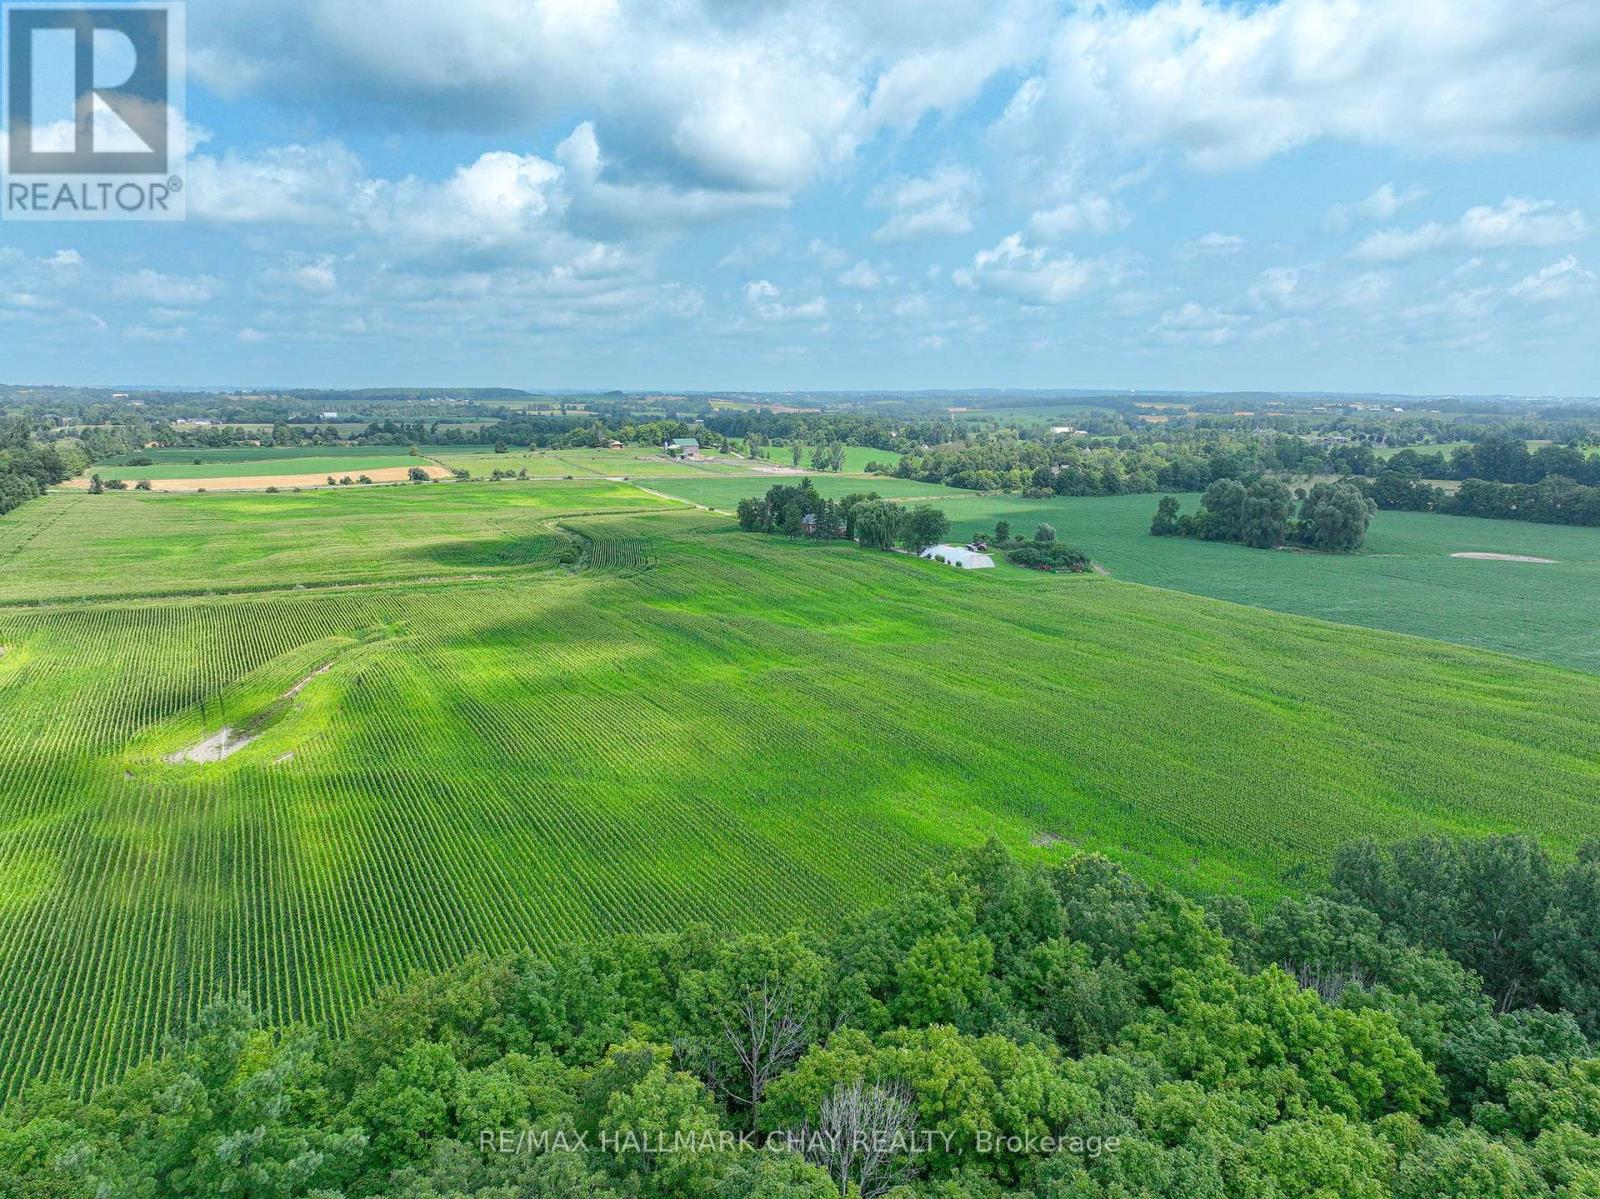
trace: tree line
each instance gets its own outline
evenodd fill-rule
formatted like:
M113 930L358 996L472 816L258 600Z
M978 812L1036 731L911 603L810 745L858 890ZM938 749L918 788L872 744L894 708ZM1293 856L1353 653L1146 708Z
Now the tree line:
M741 530L822 540L849 539L871 548L887 550L902 546L915 554L948 538L950 525L944 513L929 504L909 508L886 501L875 492L851 493L836 501L821 496L808 477L795 486L773 485L764 496L742 499L735 510Z
M1497 519L1594 527L1600 525L1600 486L1587 486L1561 475L1548 475L1535 484L1501 483L1469 478L1453 495L1441 488L1395 472L1386 472L1362 488L1380 509L1419 511Z
M882 907L816 931L737 934L695 925L667 935L617 935L543 955L474 960L386 992L339 1033L265 1026L242 1000L217 1001L165 1049L88 1098L40 1083L0 1111L0 1193L19 1199L252 1196L268 1199L1064 1199L1575 1199L1600 1193L1600 1059L1594 1052L1600 960L1592 919L1600 892L1600 846L1561 866L1525 838L1354 845L1337 856L1328 886L1257 911L1237 896L1194 902L1093 855L1024 866L995 842L954 856Z
M1259 479L1248 486L1229 478L1213 483L1205 492L1197 513L1180 515L1180 504L1175 496L1162 497L1151 525L1151 535L1192 537L1204 540L1231 541L1259 548L1272 548L1293 544L1327 552L1351 553L1363 546L1376 505L1352 482L1319 483L1296 496L1282 481Z
M18 417L0 423L0 517L43 494L46 488L67 480L82 466L81 456L69 451L65 453L55 445L35 441L29 420Z

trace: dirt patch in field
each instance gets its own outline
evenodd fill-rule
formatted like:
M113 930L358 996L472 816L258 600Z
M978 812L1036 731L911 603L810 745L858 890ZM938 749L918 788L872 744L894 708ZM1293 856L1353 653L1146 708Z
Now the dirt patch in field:
M292 474L191 479L150 479L152 492L173 492L263 490L268 487L289 488L328 488L326 472L315 474ZM364 475L375 483L394 483L408 481L410 467L396 467L340 472L334 476L341 479L347 472L352 479ZM423 463L422 467L433 481L452 477L452 472L446 467ZM87 490L90 480L78 478L59 485L64 489ZM362 485L351 483L349 487L354 488ZM129 490L134 490L130 481Z
M1451 558L1462 559L1549 564L1554 564L1557 560L1534 556L1479 552L1458 552L1450 554Z
M1036 848L1047 848L1061 844L1068 843L1068 839L1048 831L1041 831L1034 834L1030 839L1030 844Z
M767 475L783 475L787 476L808 474L809 472L802 468L775 466L752 466L752 473Z
M236 736L232 727L224 727L217 733L188 748L166 756L165 760L168 764L207 763L222 761L255 741L257 736L241 734Z
M309 683L316 678L329 672L335 663L329 662L302 679L282 695L280 699L292 699L299 695Z

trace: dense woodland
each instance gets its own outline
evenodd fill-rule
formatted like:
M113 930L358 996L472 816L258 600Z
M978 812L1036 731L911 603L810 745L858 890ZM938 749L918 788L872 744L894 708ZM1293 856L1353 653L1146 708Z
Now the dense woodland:
M1600 846L1560 866L1528 839L1355 845L1338 856L1325 891L1256 913L1235 898L1197 905L1094 856L1024 867L993 842L930 874L887 906L814 931L731 935L696 926L666 937L619 936L542 958L475 961L399 989L353 1018L343 1036L261 1027L242 1000L220 1001L164 1053L87 1100L41 1084L0 1113L0 1192L13 1199L115 1196L455 1199L824 1199L829 1196L892 1196L896 1199L1449 1199L1573 1199L1600 1194L1600 1064L1588 1039L1600 1032Z
M17 418L0 423L0 516L41 495L47 487L70 478L87 464L87 459L73 447L61 447L35 439L28 420Z

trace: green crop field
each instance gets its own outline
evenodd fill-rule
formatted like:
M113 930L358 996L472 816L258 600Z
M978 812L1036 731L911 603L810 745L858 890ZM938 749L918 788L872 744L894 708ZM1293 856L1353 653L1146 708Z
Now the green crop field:
M1020 571L959 572L899 555L739 533L726 518L672 506L625 485L589 483L460 485L280 496L51 496L0 520L0 1094L41 1075L92 1085L144 1053L215 994L248 991L272 1017L335 1024L383 984L474 951L543 946L612 929L671 929L697 919L740 928L819 920L886 896L960 846L994 834L1027 856L1096 849L1195 892L1231 885L1259 898L1313 881L1332 848L1358 834L1507 830L1539 832L1563 852L1600 830L1600 678L1506 656L1324 623L1091 576L1043 579ZM577 532L588 548L577 567L560 566L534 539ZM223 761L190 761L225 728L248 743ZM124 597L29 603L71 594Z
M279 447L164 448L143 450L104 460L99 466L126 466L132 459L147 458L157 465L260 464L269 462L275 465L278 461L318 458L357 458L377 454L408 455L408 448L321 446L287 446Z
M403 448L339 447L314 447L236 451L153 451L129 455L94 466L84 473L128 481L172 479L242 478L251 476L353 474L364 471L418 465L421 460ZM131 466L128 461L141 458L153 459L153 465Z
M802 480L800 475L757 474L744 477L722 478L681 478L642 480L655 489L706 507L732 512L741 498L763 495L773 485L795 486ZM810 478L817 491L825 497L836 498L853 493L877 493L882 497L901 499L955 500L974 494L936 484L928 484L889 477L845 474L810 474Z
M530 478L617 478L624 477L713 478L731 474L742 475L750 473L753 465L744 458L711 456L690 462L670 460L657 448L631 446L621 450L573 449L557 450L531 450L514 446L505 453L495 453L490 447L422 447L427 456L453 469L466 469L475 477L487 477L495 470L527 471Z
M519 564L549 543L561 514L679 507L628 485L590 480L565 483L442 484L308 491L296 494L228 493L171 496L132 492L103 495L59 494L18 509L0 521L0 603L85 596L172 594L387 580L491 571Z
M1594 596L1600 593L1600 529L1386 511L1375 516L1365 551L1351 556L1256 550L1237 545L1150 537L1147 530L1159 496L1025 500L1015 496L988 496L933 485L832 476L816 480L825 496L863 489L934 504L950 515L953 536L965 540L1004 519L1026 537L1041 523L1053 524L1060 539L1075 544L1118 578L1281 611L1476 646L1600 673L1600 627L1593 618ZM744 495L760 493L765 487L730 481L653 484L656 489L704 505L730 511ZM1551 563L1521 563L1452 558L1471 551L1551 558ZM1048 587L1061 579L1004 567ZM1198 495L1181 496L1186 512L1195 510Z

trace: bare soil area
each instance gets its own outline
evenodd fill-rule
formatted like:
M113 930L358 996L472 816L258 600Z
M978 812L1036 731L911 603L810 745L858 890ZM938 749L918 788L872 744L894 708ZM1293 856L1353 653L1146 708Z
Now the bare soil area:
M1556 560L1541 557L1521 555L1481 552L1459 552L1451 554L1451 558L1464 559L1530 563L1553 564Z
M224 727L219 732L189 748L169 755L165 759L168 764L207 763L222 761L255 741L257 737L246 735L235 736L232 727Z

